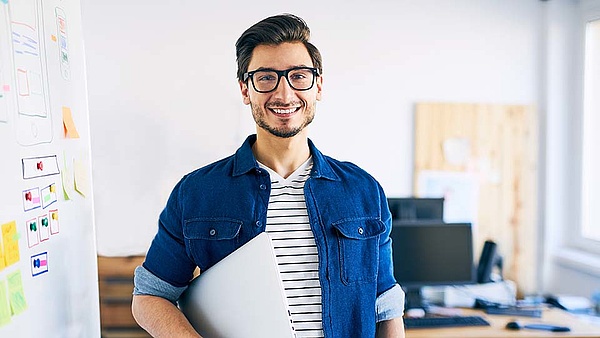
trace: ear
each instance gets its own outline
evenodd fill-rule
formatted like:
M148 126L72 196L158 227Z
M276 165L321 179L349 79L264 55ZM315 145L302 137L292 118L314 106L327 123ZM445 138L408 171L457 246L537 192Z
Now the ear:
M249 105L250 104L249 91L247 84L247 83L244 82L240 80L241 81L238 81L240 88L243 100L243 102L245 105Z
M322 97L322 96L323 76L318 76L316 79L317 93L316 100L320 101Z

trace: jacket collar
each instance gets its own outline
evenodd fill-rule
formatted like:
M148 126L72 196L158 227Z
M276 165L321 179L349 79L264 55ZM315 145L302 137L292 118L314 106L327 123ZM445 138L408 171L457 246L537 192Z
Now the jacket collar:
M259 170L260 168L252 152L252 146L256 141L256 134L254 134L247 137L247 138L240 148L238 149L234 155L233 173L232 174L234 177L242 175L254 170ZM311 173L311 177L318 178L323 178L333 180L339 180L339 177L335 173L328 162L326 157L317 149L312 141L308 138L308 144L313 160L313 168Z

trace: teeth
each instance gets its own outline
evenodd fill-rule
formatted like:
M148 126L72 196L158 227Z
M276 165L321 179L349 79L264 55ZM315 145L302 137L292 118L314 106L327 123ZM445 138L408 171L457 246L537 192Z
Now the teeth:
M289 114L294 112L297 108L283 109L276 109L272 108L273 111L278 114Z

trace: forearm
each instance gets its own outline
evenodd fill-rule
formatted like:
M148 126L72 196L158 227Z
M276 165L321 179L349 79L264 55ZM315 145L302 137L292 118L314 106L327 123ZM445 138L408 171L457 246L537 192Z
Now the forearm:
M398 317L388 320L382 321L377 324L377 331L376 338L405 338L404 326L402 317Z
M132 312L137 323L152 336L157 338L166 337L196 338L201 337L193 328L187 319L179 309L172 303L164 298L146 295L133 295Z

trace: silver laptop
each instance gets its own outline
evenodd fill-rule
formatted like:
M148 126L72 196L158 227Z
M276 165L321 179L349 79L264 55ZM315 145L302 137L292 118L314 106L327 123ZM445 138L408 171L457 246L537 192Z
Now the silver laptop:
M267 233L261 233L244 245L193 280L179 300L179 307L200 335L207 338L229 337L249 337L272 338L294 337L283 286L278 270L271 241Z

